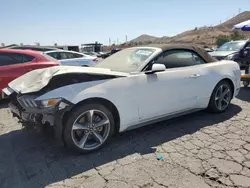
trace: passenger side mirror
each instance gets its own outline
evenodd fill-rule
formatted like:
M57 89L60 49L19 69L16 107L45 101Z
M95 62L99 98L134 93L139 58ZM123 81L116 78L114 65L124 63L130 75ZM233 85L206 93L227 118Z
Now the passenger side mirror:
M156 72L161 72L166 70L166 68L164 64L153 64L151 70L150 70L144 73L148 74L152 74Z

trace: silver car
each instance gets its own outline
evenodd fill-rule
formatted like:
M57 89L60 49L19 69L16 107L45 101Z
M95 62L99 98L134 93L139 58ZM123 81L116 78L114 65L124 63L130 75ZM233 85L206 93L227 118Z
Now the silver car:
M81 53L76 52L72 51L60 50L56 50L52 51L48 51L44 52L45 54L50 56L60 61L61 65L74 66L79 66L92 67L96 65L100 60L100 58L95 57Z

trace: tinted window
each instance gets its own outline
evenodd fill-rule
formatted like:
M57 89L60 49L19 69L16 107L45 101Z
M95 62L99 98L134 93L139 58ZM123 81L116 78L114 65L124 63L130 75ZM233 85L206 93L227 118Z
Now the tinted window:
M35 58L35 57L29 55L23 54L23 63L25 63L33 61Z
M0 66L3 66L16 64L23 63L22 56L22 54L10 53L0 53Z
M61 53L55 52L50 52L52 53L48 53L46 54L58 60L60 60L61 59L60 54Z
M66 55L68 54L64 52L60 52L60 57L62 60L65 59L70 59L68 57L70 56Z
M181 50L170 50L172 51L167 51L162 54L155 62L156 63L164 64L166 67L167 68L174 68L190 66L201 64L204 64L205 62L202 58L195 53L191 51Z
M82 56L84 55L69 52L60 52L60 58L63 59L71 59L84 57Z
M76 54L67 52L65 53L68 60L69 59L74 59L76 57L74 55Z
M74 54L74 58L81 58L85 56L83 55L74 53L73 56Z

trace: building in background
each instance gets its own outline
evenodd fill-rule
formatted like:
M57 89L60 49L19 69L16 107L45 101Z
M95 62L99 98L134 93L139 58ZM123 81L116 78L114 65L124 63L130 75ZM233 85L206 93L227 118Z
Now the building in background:
M102 52L103 50L103 44L96 42L95 43L81 44L81 52Z

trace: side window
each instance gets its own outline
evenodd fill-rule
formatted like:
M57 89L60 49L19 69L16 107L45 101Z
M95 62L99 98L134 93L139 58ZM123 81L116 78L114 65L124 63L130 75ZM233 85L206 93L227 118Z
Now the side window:
M10 53L0 53L0 66L12 65L17 64L23 63L23 59L21 58L23 58L22 54Z
M33 61L35 58L35 57L29 55L23 54L23 63L25 63Z
M75 59L76 58L80 58L85 57L85 56L81 54L73 53Z
M74 57L72 53L64 52L60 52L60 56L61 60L68 59L73 59Z
M67 52L67 54L66 52L67 59L74 59L76 57L74 55L76 54Z
M176 68L190 66L201 64L204 64L205 62L202 58L195 53L191 51L183 50L170 50L165 52L154 62L157 63L163 64L165 65L167 69L172 68Z
M46 54L54 58L55 59L60 60L61 59L60 54L61 53L55 52L50 52L52 53L48 53Z

